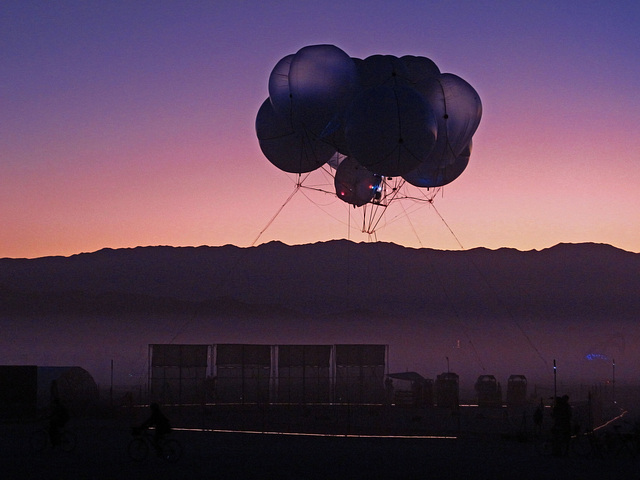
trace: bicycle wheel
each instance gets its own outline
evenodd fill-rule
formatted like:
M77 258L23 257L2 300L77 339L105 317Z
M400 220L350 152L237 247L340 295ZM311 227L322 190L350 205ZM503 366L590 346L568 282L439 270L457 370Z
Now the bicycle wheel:
M130 441L127 451L130 457L135 461L141 461L147 458L149 447L147 443L144 439L140 438L135 438Z
M60 446L64 452L71 452L76 448L77 441L75 433L68 431L62 431L60 435Z
M175 439L169 439L164 441L162 445L162 454L164 459L171 463L175 463L181 458L182 454L182 447L180 443Z
M40 430L34 431L30 437L30 445L33 451L37 453L43 452L49 444L49 435L47 430L42 429Z

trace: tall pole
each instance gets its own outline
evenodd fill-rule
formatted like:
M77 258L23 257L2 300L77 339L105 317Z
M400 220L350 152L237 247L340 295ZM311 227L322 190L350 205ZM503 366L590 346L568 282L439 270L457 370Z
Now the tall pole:
M113 380L114 368L114 364L113 359L111 359L110 372L110 407L114 406L113 405Z
M557 397L557 373L556 360L554 359L553 363L554 383L554 404Z
M613 393L612 391L613 398L613 402L615 405L616 401L615 382L615 368L616 364L615 363L615 359L613 359L612 367L613 369L612 385Z

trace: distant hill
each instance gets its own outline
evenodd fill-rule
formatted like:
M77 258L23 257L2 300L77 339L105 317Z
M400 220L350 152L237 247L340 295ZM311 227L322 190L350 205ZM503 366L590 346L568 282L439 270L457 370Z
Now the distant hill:
M480 311L496 317L527 313L555 317L616 317L636 318L640 309L640 255L601 244L561 244L539 251L522 251L504 248L496 250L481 248L464 251L447 251L409 248L387 243L356 243L340 240L296 246L273 242L254 247L140 247L128 249L107 249L65 257L46 257L34 259L0 259L0 313L18 315L65 313L200 313L209 315L266 317L321 316L378 316L476 314Z

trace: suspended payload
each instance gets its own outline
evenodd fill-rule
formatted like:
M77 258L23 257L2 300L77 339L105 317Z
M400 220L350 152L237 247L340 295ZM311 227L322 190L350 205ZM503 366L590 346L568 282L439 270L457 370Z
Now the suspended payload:
M372 173L361 165L351 157L346 157L339 165L336 170L334 181L337 196L342 200L356 206L362 206L370 202L380 194L381 190L381 177Z
M385 187L394 178L420 188L440 187L458 178L468 165L472 146L472 138L479 125L482 113L480 98L471 85L461 78L450 73L443 73L431 59L419 56L373 55L364 59L352 58L334 45L312 45L282 58L271 71L268 84L269 96L260 107L256 120L256 131L261 150L270 162L280 169L290 173L302 174L324 167L333 171L335 192L340 199L352 205L383 204ZM393 198L401 198L398 192L402 186L396 183L392 186Z

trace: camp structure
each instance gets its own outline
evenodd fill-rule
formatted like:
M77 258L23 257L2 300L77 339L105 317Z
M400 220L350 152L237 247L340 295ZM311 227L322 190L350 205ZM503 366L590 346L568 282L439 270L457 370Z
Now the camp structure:
M385 398L384 381L387 367L388 345L345 344L341 345L275 345L253 344L170 345L152 344L149 348L149 369L150 400L167 404L187 404L216 403L239 404L288 403L302 404L317 403L383 403Z
M78 366L26 366L10 365L0 367L0 416L12 418L30 417L36 415L38 410L48 408L54 396L69 409L72 415L78 415L84 413L87 408L96 405L98 398L98 387L90 373Z
M417 372L400 372L387 375L391 382L387 388L393 388L393 403L398 406L411 407L433 406L433 380L425 378Z

